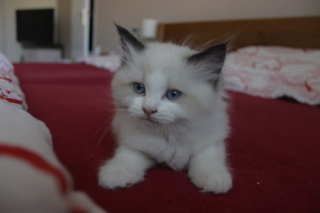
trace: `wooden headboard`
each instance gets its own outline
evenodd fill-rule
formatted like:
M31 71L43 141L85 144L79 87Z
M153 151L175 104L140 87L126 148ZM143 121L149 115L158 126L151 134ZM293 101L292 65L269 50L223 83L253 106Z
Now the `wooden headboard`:
M158 25L158 41L170 41L174 43L181 44L188 36L192 35L195 39L193 42L192 46L195 47L217 38L225 39L234 33L235 37L231 48L234 50L243 47L251 45L275 45L302 48L315 48L320 49L320 16L315 17L282 18L270 19L261 19L245 20L223 21L200 22L182 23L170 23L168 24L162 23Z

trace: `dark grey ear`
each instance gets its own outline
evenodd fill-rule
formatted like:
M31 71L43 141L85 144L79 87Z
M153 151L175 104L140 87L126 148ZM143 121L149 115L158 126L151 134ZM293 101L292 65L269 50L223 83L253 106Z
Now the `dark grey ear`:
M222 69L225 59L227 51L227 43L223 43L213 46L212 46L205 50L191 56L187 59L188 63L195 66L197 72L201 72L198 75L215 84L219 78L219 75Z
M129 60L131 57L134 51L138 53L143 51L145 47L144 46L140 41L131 34L124 28L120 26L116 25L121 41L124 57L124 61Z

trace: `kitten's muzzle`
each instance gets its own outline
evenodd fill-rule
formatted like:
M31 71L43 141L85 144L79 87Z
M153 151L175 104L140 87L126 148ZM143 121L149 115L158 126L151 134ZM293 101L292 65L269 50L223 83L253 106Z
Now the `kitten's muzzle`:
M157 110L150 109L144 108L142 106L142 109L146 115L150 116L151 115L157 112Z

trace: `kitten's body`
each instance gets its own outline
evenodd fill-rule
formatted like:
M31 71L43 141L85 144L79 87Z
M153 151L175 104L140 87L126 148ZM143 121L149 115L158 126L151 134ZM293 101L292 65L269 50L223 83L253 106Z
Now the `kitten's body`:
M224 95L220 73L224 58L218 47L212 51L218 58L222 56L222 62L212 58L213 63L207 64L210 58L187 47L182 47L171 44L152 43L145 47L141 43L135 44L136 41L120 32L125 52L125 63L120 70L116 73L112 83L112 89L117 111L113 121L113 131L117 137L118 147L114 157L101 168L99 175L99 181L100 185L107 188L123 187L142 181L146 170L156 162L164 162L176 171L188 167L188 174L194 184L205 192L223 193L228 191L232 184L231 177L226 164L226 156L224 140L228 135L229 129L226 111L227 105L224 100ZM143 85L145 89L145 94L137 94L131 87L136 81ZM181 91L182 95L176 100L171 100L166 96L167 92L172 90ZM209 73L208 69L212 69Z

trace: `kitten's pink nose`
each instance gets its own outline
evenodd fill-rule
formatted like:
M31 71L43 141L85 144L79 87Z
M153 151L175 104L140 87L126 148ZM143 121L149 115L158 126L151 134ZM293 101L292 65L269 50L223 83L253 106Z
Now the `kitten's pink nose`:
M142 109L145 113L146 114L149 116L152 114L156 113L158 111L156 110L143 108Z

